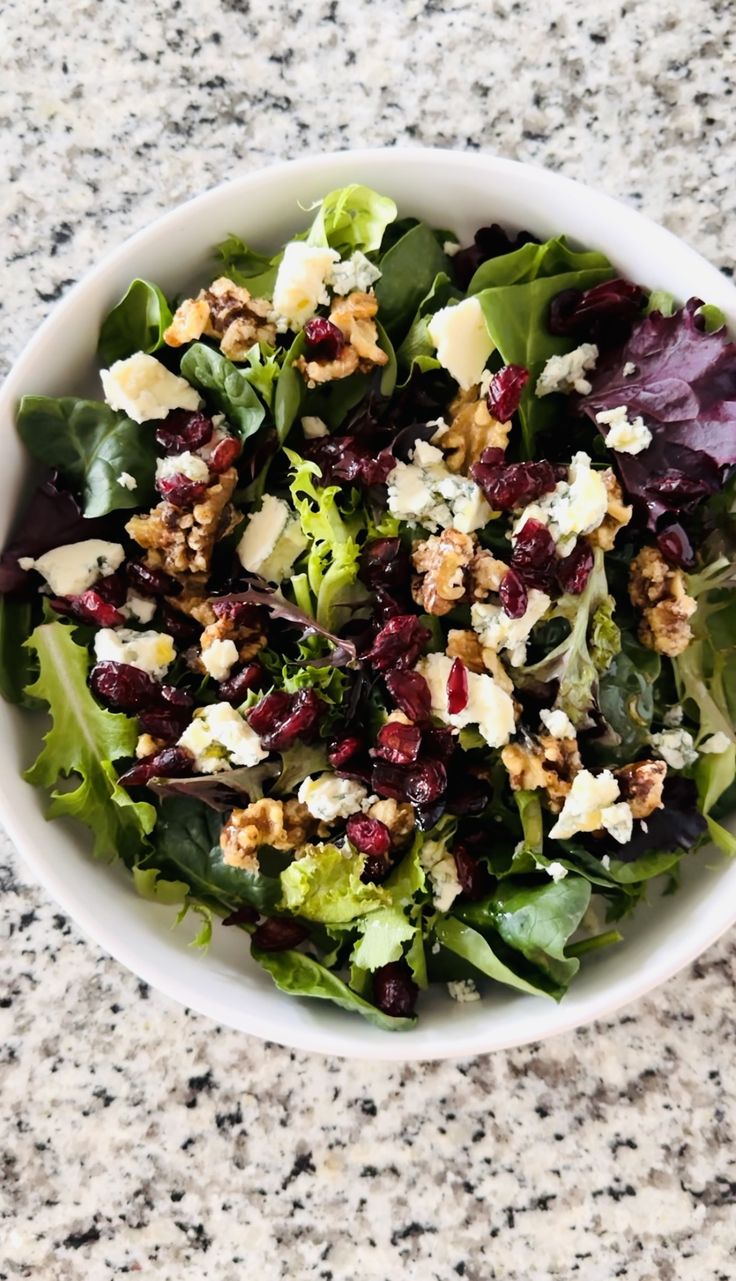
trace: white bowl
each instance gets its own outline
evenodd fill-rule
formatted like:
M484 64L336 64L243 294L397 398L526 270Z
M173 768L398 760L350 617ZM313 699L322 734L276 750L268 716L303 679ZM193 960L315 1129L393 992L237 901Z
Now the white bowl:
M171 931L172 911L140 900L123 870L94 862L84 833L70 825L44 821L45 795L21 781L20 772L37 754L42 727L39 720L1 704L0 811L3 822L35 875L83 931L136 974L174 999L225 1024L278 1043L324 1053L388 1060L425 1059L469 1055L537 1040L605 1016L660 984L713 943L736 919L736 867L708 851L682 860L683 886L674 897L653 896L624 927L625 943L589 959L561 1005L499 989L478 1003L457 1005L441 990L423 997L416 1030L401 1034L381 1032L359 1018L315 1001L297 1000L278 992L267 975L249 961L247 942L240 932L219 929L207 956L190 949L188 926ZM393 196L402 214L415 214L437 226L454 228L465 242L478 226L496 221L546 237L562 232L607 254L622 274L647 286L668 289L682 300L694 294L723 308L732 323L736 320L736 289L692 249L626 206L555 174L491 156L416 149L348 151L284 164L234 180L165 215L104 259L58 304L17 362L0 395L0 419L6 442L0 485L1 537L5 539L29 470L14 429L14 411L20 394L99 394L94 358L99 322L135 276L156 280L169 295L201 280L212 246L232 230L259 248L276 247L305 222L299 208L354 180Z

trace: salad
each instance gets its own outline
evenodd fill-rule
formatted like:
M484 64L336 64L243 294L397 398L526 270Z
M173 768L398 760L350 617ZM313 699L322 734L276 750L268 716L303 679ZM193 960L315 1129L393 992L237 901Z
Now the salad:
M242 932L244 946L285 993L329 1000L388 1029L410 1028L431 985L460 1002L480 1000L493 983L559 1000L589 953L618 943L621 923L660 875L675 889L682 858L708 840L733 855L736 843L718 819L736 803L736 579L733 572L736 354L719 310L623 280L602 253L487 225L464 247L453 233L399 214L392 199L355 184L324 196L303 231L272 255L231 234L193 296L167 297L155 282L136 279L100 326L98 399L25 395L16 422L26 448L45 470L0 561L0 682L4 695L46 722L42 749L24 778L51 793L48 816L85 824L97 857L124 861L138 894L196 917L199 947L221 926Z

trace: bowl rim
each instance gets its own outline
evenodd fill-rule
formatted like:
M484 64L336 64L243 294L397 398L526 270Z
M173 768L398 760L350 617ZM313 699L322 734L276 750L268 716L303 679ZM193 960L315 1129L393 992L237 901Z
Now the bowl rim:
M336 1032L317 1023L310 1027L278 1021L278 1001L274 1018L260 1018L256 1027L214 998L192 1000L191 993L174 973L136 952L123 935L100 923L60 866L48 863L28 837L14 808L13 789L23 782L18 772L0 771L0 819L26 865L41 885L94 943L163 994L223 1024L285 1046L327 1055L387 1061L422 1061L461 1057L517 1047L563 1033L610 1014L658 987L710 947L736 920L736 900L730 908L725 894L709 916L709 927L682 933L664 953L648 958L642 976L629 978L612 994L603 983L586 1002L559 1006L554 1026L540 1029L530 1018L528 1030L495 1037L490 1015L484 1032L455 1029L449 1044L438 1035L436 1045L412 1048L412 1035L388 1036L351 1047L350 1023L345 1017ZM706 290L736 314L736 287L691 246L658 223L614 197L543 167L483 152L409 146L350 149L313 153L295 160L275 161L231 178L171 208L103 254L55 305L16 357L0 389L0 411L13 415L14 403L45 344L47 333L87 290L150 239L167 232L172 235L194 214L216 205L226 191L257 193L258 184L275 182L282 176L313 175L320 164L330 168L330 178L343 167L359 179L361 167L379 161L390 168L414 161L452 166L470 172L484 167L509 180L521 171L536 173L541 189L555 188L636 226L648 226L664 244L669 239L674 254L701 270Z

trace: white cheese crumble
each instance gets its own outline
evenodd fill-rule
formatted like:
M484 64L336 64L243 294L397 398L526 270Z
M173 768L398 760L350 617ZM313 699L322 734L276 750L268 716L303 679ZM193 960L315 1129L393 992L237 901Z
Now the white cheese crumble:
M257 573L272 582L279 583L288 575L296 559L307 546L307 540L302 531L299 520L285 501L267 493L263 497L260 510L251 515L237 547L237 554L244 569L252 573Z
M468 1003L481 1000L481 996L473 979L462 979L464 980L449 981L447 984L448 993L453 1000L460 1003Z
M212 774L238 766L253 767L268 756L268 751L262 748L258 736L241 714L228 703L220 702L195 710L193 720L177 742L193 754L196 769L201 773Z
M596 776L584 769L576 775L557 820L549 834L551 838L562 840L570 838L579 832L592 832L606 829L619 843L624 843L630 839L633 823L633 818L630 807L624 802L619 802L620 791L618 782L610 770L604 770Z
M107 370L102 370L100 374L106 401L111 408L124 412L132 421L139 423L166 418L172 409L197 410L202 402L197 391L182 378L171 372L159 361L149 354L138 352L128 358L116 362Z
M635 363L631 361L628 361L624 364L622 372L624 377L630 377L634 375L637 371L637 367Z
M172 639L168 634L152 630L139 632L131 629L121 628L114 629L104 628L97 632L94 638L95 655L98 661L109 660L129 664L145 671L154 679L159 680L163 678L177 654Z
M552 861L543 868L551 879L556 883L565 878L568 874L568 869L557 861ZM538 868L541 865L537 864Z
M606 446L613 451L636 455L648 448L652 440L652 433L639 415L631 421L628 417L627 406L623 405L610 410L600 412L596 414L596 421L600 424L609 427L605 440Z
M156 611L157 604L156 600L142 597L129 590L127 596L125 604L119 607L119 611L125 618L147 625L152 619Z
M329 305L327 285L331 279L334 264L339 261L339 254L333 249L312 246L302 241L295 241L286 245L278 270L273 293L273 309L278 317L283 317L293 329L301 328L313 316L319 305Z
M700 753L707 754L719 754L725 751L732 746L732 740L722 731L718 731L704 740L700 745L699 749Z
M492 518L492 512L479 486L471 479L449 472L442 451L433 444L417 439L411 463L398 462L387 478L389 511L409 523L420 525L431 532L441 528L453 527L464 533L470 533L483 527Z
M320 417L307 415L301 418L301 424L304 435L306 439L313 439L325 437L329 435L329 430L326 423Z
M529 636L535 624L544 616L551 602L547 594L537 589L531 589L528 594L527 608L519 619L511 619L500 605L476 603L471 606L471 623L481 642L482 647L496 652L508 651L511 664L515 667L523 666L526 660L526 647Z
M442 248L445 255L452 258L460 251L461 246L459 242L451 240L444 240Z
M573 457L568 472L568 478L557 483L555 489L524 509L513 527L512 540L516 538L528 519L535 519L546 525L562 556L567 555L572 549L578 535L590 533L600 525L606 514L608 506L608 493L601 474L592 468L589 454L579 450Z
M673 728L681 725L684 717L684 710L681 704L673 704L664 714L663 719L664 725L668 728Z
M515 713L513 698L496 683L490 675L467 671L468 687L468 699L466 707L459 713L449 715L447 701L447 683L453 660L447 655L440 653L430 653L417 664L416 669L427 681L430 691L432 712L444 723L458 729L471 725L477 725L481 734L490 747L500 747L506 744L515 728Z
M136 490L138 483L135 477L127 471L123 471L118 475L117 480L118 485L131 491Z
M665 730L652 735L650 741L655 753L673 769L682 770L695 763L699 759L692 735L686 730L680 727Z
M202 650L200 656L202 665L211 678L219 682L227 679L233 666L237 661L239 656L237 647L232 639L216 639L207 648Z
M422 845L419 853L420 863L429 876L432 890L433 903L439 912L447 912L455 899L463 890L457 874L457 866L453 855L442 841L426 840Z
M339 261L333 266L330 281L333 292L339 295L347 295L355 289L366 293L382 274L381 270L374 264L360 251L356 250L349 259Z
M495 347L489 332L478 297L470 297L452 306L440 309L431 318L427 327L427 332L436 349L438 361L451 375L464 391L479 383L488 358Z
M607 854L602 856L600 860L602 867L606 870L610 870L611 860L610 855ZM646 829L646 825L642 823L642 826Z
M185 451L177 455L159 459L156 466L156 480L168 479L181 475L195 483L207 483L210 474L208 465L202 458L190 451Z
M584 343L565 355L554 355L546 363L537 381L536 394L539 398L555 392L568 393L575 391L582 395L588 394L592 388L591 384L584 374L595 367L599 352L595 344Z
M34 569L44 577L54 596L64 597L80 595L90 587L101 577L106 577L114 573L124 560L125 553L121 544L95 539L91 539L51 549L37 558L24 557L19 560L20 567L26 571Z
M323 822L330 823L340 818L347 818L360 810L368 795L367 789L357 781L340 778L330 773L324 773L315 778L308 777L303 780L298 791L298 800L306 806L312 816Z
M562 709L542 709L540 713L540 719L549 734L556 739L568 739L576 737L576 730L570 719Z

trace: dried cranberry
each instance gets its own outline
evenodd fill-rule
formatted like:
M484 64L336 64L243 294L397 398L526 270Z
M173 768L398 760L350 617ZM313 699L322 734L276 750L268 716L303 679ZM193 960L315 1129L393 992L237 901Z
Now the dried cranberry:
M125 577L120 570L112 574L102 578L94 585L94 591L103 601L117 607L124 605L127 597L127 585Z
M253 932L252 943L262 951L277 952L288 950L297 946L308 937L309 930L301 923L287 918L268 918L260 923Z
M215 617L219 619L228 619L235 627L248 626L256 627L262 619L262 613L259 607L254 605L247 601L240 600L232 596L225 596L218 598L211 598L210 603Z
M680 511L691 511L705 498L715 492L717 483L715 475L707 475L689 476L677 468L670 468L645 485L645 493L655 501L660 503L662 507Z
M429 720L431 712L431 697L427 680L417 671L391 670L386 673L385 682L389 693L399 709L413 722L421 724Z
M384 1013L393 1017L409 1018L413 1015L418 995L418 988L412 977L408 966L404 960L390 963L376 970L373 980L373 995L375 1003Z
M447 698L448 714L453 715L458 715L467 707L469 692L467 668L460 658L454 658L447 680Z
M174 708L159 707L140 712L137 717L141 731L149 734L153 737L168 743L176 742L183 732L189 722L190 716L187 711Z
M487 404L490 414L500 422L508 422L518 410L522 393L529 379L529 371L521 365L509 364L496 373L491 381L487 397Z
M439 761L434 760L420 763L408 771L405 790L407 799L417 805L427 805L438 799L446 789L447 777L445 766Z
M244 904L230 912L221 922L223 926L236 926L254 924L258 921L259 915L258 911L249 904Z
M526 585L514 569L509 568L502 579L499 588L499 595L502 606L509 618L516 619L523 617L528 603L528 594Z
M102 628L113 628L123 625L125 621L124 617L113 605L109 603L94 589L90 589L78 596L62 598L49 598L49 605L60 613L70 614L82 622L93 624Z
M310 359L330 361L336 360L340 354L345 344L345 339L340 329L329 319L321 317L315 317L306 323L304 330L305 345L306 353Z
M210 441L214 430L212 419L197 411L173 410L156 429L155 434L156 443L168 454L173 455L188 451L195 451Z
M404 589L409 581L410 572L409 555L400 538L392 537L374 540L366 545L361 553L359 565L359 576L364 583L373 588L394 589Z
M478 900L484 897L490 887L490 876L485 865L472 856L462 844L457 844L452 852L455 861L458 879L461 885L463 897L470 900Z
M370 855L366 855L360 877L361 881L365 883L380 883L385 880L391 869L391 862L387 857Z
M369 446L353 436L346 435L319 438L305 443L303 454L319 466L321 473L321 484L326 484L343 481L371 486L385 483L389 473L396 467L396 460L390 449L383 449L376 456Z
M587 290L571 289L562 291L551 300L548 317L548 328L552 334L590 339L604 345L624 338L646 304L648 295L638 286L624 279L619 278L596 285Z
M304 689L290 695L284 691L273 691L265 696L248 714L249 723L268 750L284 750L291 746L298 737L305 738L311 734L325 705L313 689Z
M424 831L430 831L435 827L442 817L446 810L446 804L444 798L432 803L432 804L416 806L415 811L416 824L419 830Z
M194 699L192 694L187 690L171 685L162 685L157 686L162 705L186 710L190 710L194 704Z
M194 762L191 753L180 747L170 746L139 762L123 774L118 781L122 786L129 787L146 785L153 777L180 777L192 775Z
M474 243L456 253L451 261L452 272L461 289L465 291L479 266L486 261L513 251L528 243L539 243L529 232L521 231L513 238L498 224L494 224L481 228L475 233Z
M190 616L166 603L161 606L161 613L165 631L176 641L184 645L190 644L198 638L202 629L200 624Z
M418 726L406 724L394 721L388 721L380 730L377 736L375 754L385 760L393 764L406 765L414 763L417 759L421 742L421 732Z
M503 451L497 448L489 448L483 451L480 461L471 466L470 475L482 489L491 507L498 511L508 511L522 507L555 489L557 482L556 470L550 462L543 460L536 462L506 463Z
M218 688L218 698L235 706L243 702L251 689L256 689L263 684L265 675L262 666L256 662L252 662L235 672L225 681L221 682Z
M579 538L571 554L559 561L557 568L558 582L562 591L574 595L579 595L584 591L594 564L593 552L588 542Z
M90 672L89 683L93 693L106 707L115 711L136 712L156 706L160 700L160 687L145 671L132 665L114 661L105 660L95 664Z
M695 562L695 554L689 538L683 527L677 522L659 531L656 538L658 548L668 562L687 570L692 569Z
M422 742L423 755L446 762L451 758L455 750L456 740L449 728L439 726L423 729Z
M388 827L381 821L361 813L355 813L348 818L346 828L348 839L355 848L362 853L373 856L387 858L391 847L391 835Z
M371 789L380 796L394 799L404 802L408 800L407 791L407 771L402 768L378 759L373 766L371 773Z
M241 444L234 436L228 436L217 443L208 460L208 465L212 473L219 475L228 470L235 462L241 451Z
M424 646L430 638L430 634L420 623L416 615L399 615L390 619L378 632L371 648L365 657L378 671L384 671L390 668L406 669L414 666Z
M556 547L550 531L542 522L530 517L526 520L516 536L511 559L512 567L528 587L544 590L549 588L555 579L557 566Z
M141 561L129 561L126 566L126 571L128 583L131 589L141 595L155 598L179 595L183 589L181 583L161 569L151 567Z
M327 755L330 763L336 771L341 769L364 748L363 740L357 736L347 735L342 738L333 740L329 745Z
M446 808L452 814L465 817L474 817L480 815L488 806L491 796L491 789L489 784L484 780L466 771L460 776L456 774L449 779L446 800Z
M156 481L156 488L162 497L172 505L181 508L191 507L203 500L207 490L207 482L194 482L182 474L158 477Z

